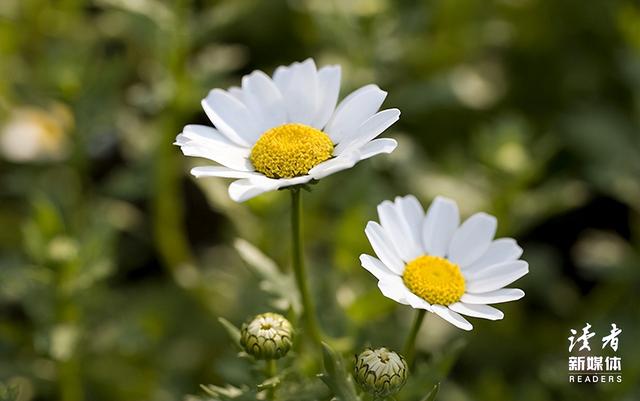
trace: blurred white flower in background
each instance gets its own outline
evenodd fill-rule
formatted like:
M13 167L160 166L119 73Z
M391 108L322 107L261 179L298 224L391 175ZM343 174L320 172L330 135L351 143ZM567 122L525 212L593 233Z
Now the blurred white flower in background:
M461 65L453 70L450 77L450 83L452 91L458 100L464 105L472 109L477 109L481 110L489 108L495 104L502 96L504 92L504 85L501 68L498 63L484 63L477 66Z
M0 152L5 159L14 162L53 161L64 159L69 151L69 139L68 134L73 125L73 117L70 111L65 105L55 104L49 109L45 109L28 106L16 108L11 111L7 122L3 124L0 130Z

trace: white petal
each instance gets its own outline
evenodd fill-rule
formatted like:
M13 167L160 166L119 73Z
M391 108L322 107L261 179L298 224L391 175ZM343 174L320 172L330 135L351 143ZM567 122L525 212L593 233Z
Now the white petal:
M283 96L288 86L292 76L290 66L280 66L276 68L276 69L273 75L273 80L276 85L279 89Z
M228 138L212 127L201 125L188 125L183 128L183 132L177 136L174 144L180 146L183 153L188 156L203 157L215 161L232 169L246 171L253 171L253 167L248 160L250 150L235 144Z
M466 266L463 270L475 273L483 269L492 265L508 261L517 260L522 254L522 248L518 246L516 241L511 238L501 238L493 241L489 246L486 252L477 260L470 265Z
M378 259L372 256L363 253L360 257L361 265L368 271L375 276L378 280L382 280L388 276L398 276L394 273L388 268Z
M206 113L218 130L234 142L243 146L251 146L260 133L256 124L245 105L228 93L219 89L215 89L210 92L206 98L202 100L202 106Z
M400 258L407 262L411 261L413 259L408 258L406 254L408 253L406 246L405 246L408 234L404 231L403 223L399 221L399 218L395 210L395 205L392 201L385 200L377 206L377 210L379 221L387 236Z
M413 308L431 311L431 305L421 298L412 293L406 287L399 276L395 275L387 275L380 279L378 286L384 295L389 298L403 304L412 306Z
M193 140L183 133L176 138L176 143L181 149L184 155L189 156L205 158L216 162L234 170L247 171L254 171L253 167L248 159L248 150L234 145L230 145L222 141L201 138Z
M235 98L241 102L244 103L244 95L242 89L236 86L233 86L228 89L229 94L230 94Z
M449 308L454 311L468 316L482 318L492 320L499 320L504 317L504 313L496 308L487 305L467 304L462 302L459 302L449 305Z
M281 90L287 110L287 121L310 125L316 113L317 107L317 93L318 81L317 72L315 62L310 58L301 63L293 63L289 68L288 73L284 73L286 78L279 78L284 82Z
M528 273L528 263L521 260L495 265L485 271L482 276L475 279L468 279L466 283L466 291L470 293L483 293L499 289L510 284Z
M413 308L419 309L423 309L428 311L432 311L432 305L431 305L425 300L419 297L414 294L407 288L406 291L405 298Z
M390 240L381 226L377 222L369 221L365 229L365 232L373 249L380 260L391 270L400 276L404 270L404 264L394 248Z
M318 102L316 114L311 125L316 128L321 129L325 126L335 109L339 93L341 76L341 67L336 65L337 66L328 66L321 68L318 72Z
M350 147L357 148L361 147L379 135L399 119L400 113L399 109L388 109L379 112L370 117L359 127L342 140L336 147L334 152L337 156Z
M365 121L375 113L376 113L383 102L387 93L375 85L366 85L347 96L339 105L325 128L325 133L326 131L335 143L340 143L343 138L356 130Z
M286 179L272 179L263 176L237 180L231 183L228 190L231 199L237 202L243 202L263 193L285 187L295 185L306 183L313 178L307 175L305 176L297 177Z
M229 147L237 151L243 152L248 156L251 150L247 147L236 144L227 137L214 128L209 126L193 124L189 124L184 127L182 132L176 139L176 145L182 145L186 143L184 142L191 141L201 145L211 145L225 147Z
M422 241L424 249L427 254L441 257L445 256L451 239L459 223L459 214L457 205L454 201L447 198L438 196L434 200L427 211L422 230Z
M360 149L349 149L338 156L321 163L314 167L308 172L316 179L320 179L335 173L352 167L360 161L374 156L381 153L389 153L397 147L397 141L388 138L378 139L371 142Z
M368 159L379 154L385 153L387 154L392 152L396 148L398 144L396 140L389 138L379 138L381 139L376 139L368 143L359 149L360 156L360 160Z
M348 154L343 154L339 156L320 163L311 169L308 174L314 177L313 178L318 180L332 174L353 167L360 159L359 154L355 153Z
M473 269L467 269L462 271L463 274L466 280L473 281L478 279L487 278L496 275L513 268L513 263L517 262L513 260L505 260L507 261L499 262L494 264L482 266L481 268Z
M503 262L488 266L477 272L462 272L466 280L470 282L487 278L499 276L519 269L528 266L527 262L523 260L518 260L512 261Z
M218 166L199 166L201 167L196 167L191 170L191 174L198 178L205 177L212 177L235 178L243 178L258 177L262 175L260 173L245 171L241 171L230 169L226 167Z
M382 279L378 282L378 286L384 296L402 304L406 305L410 305L410 304L407 298L410 293L402 283L398 283L398 280L394 279L394 277L387 277L389 278Z
M270 128L285 124L287 116L284 101L279 90L269 77L261 71L255 71L248 75L243 77L242 82L244 97L244 103L248 108L261 122L259 129L260 135Z
M461 297L461 301L470 304L493 304L514 301L522 298L526 294L521 289L503 288L494 291L478 294L472 294L466 293Z
M422 243L421 239L422 233L422 224L425 214L423 209L420 203L414 195L408 195L404 197L396 197L395 202L400 211L400 213L409 227L414 244L420 254L423 254Z
M465 267L474 262L485 253L494 237L497 225L496 218L485 213L476 213L470 217L457 229L452 238L449 246L448 257L452 262L457 264L461 267Z
M399 205L395 204L390 201L384 201L378 205L377 209L380 222L388 237L393 244L398 254L405 262L410 262L422 254L421 249L415 241L413 237L413 232L410 225L406 222Z
M442 318L446 320L455 326L461 329L469 331L473 329L472 324L459 314L451 310L447 307L440 305L432 305L432 311Z
M268 191L272 189L265 186L265 185L250 179L240 179L235 181L230 184L228 190L230 198L236 202L243 202L251 198Z

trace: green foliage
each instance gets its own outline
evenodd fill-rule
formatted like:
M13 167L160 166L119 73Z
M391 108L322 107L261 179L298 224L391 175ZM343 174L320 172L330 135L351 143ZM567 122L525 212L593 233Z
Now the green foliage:
M423 401L435 401L440 388L440 383L439 383L435 385L434 386L430 392L421 400Z
M260 286L262 290L274 296L272 303L274 307L280 310L286 310L291 309L294 313L299 314L301 310L300 298L291 274L282 273L274 261L270 259L247 241L240 239L236 239L234 243L235 248L243 260L258 277L260 280Z
M12 386L10 385L8 386L4 384L0 383L0 401L17 401L19 396L19 387L17 386Z
M229 340L231 340L231 343L239 349L243 349L240 343L241 335L240 329L235 326L223 317L219 317L218 320L222 326L223 326L229 337Z
M329 387L337 400L342 401L359 401L360 399L357 394L354 382L349 371L347 372L341 357L325 343L323 343L323 353L324 373L319 376L325 384Z
M205 400L218 401L229 401L233 400L240 401L256 400L256 395L255 391L247 387L243 388L239 388L228 385L225 387L221 387L213 385L202 385L201 387L207 394L214 398L205 398Z
M411 319L411 310L383 297L357 256L372 252L362 230L380 201L413 192L425 205L437 194L456 198L464 216L483 210L499 217L498 235L517 238L532 272L518 283L528 295L520 302L500 305L506 318L495 323L474 319L474 332L461 333L429 314L417 341L416 364L397 401L416 401L437 393L437 400L567 400L622 401L640 399L640 328L637 317L640 253L640 8L634 0L421 0L417 1L233 0L208 1L112 0L0 0L0 288L0 381L21 386L19 395L5 387L0 392L7 399L79 401L176 400L210 382L199 396L214 400L265 398L271 388L277 401L311 401L354 396L348 368L341 358L366 346L400 348ZM305 254L321 326L335 351L313 352L303 340L279 363L276 378L266 376L263 365L238 355L236 323L271 309L284 314L297 325L301 305L290 272L289 206L286 192L268 193L242 205L231 202L225 179L192 179L187 171L207 161L185 158L172 143L185 124L209 124L199 102L210 89L240 85L242 76L257 68L271 74L275 67L312 56L319 65L341 64L343 79L341 97L361 85L375 83L389 92L383 108L398 107L402 118L385 135L399 139L398 150L324 179L303 193ZM619 353L623 359L624 383L575 386L566 382L568 329L579 329L587 320L601 333L614 321L623 329Z

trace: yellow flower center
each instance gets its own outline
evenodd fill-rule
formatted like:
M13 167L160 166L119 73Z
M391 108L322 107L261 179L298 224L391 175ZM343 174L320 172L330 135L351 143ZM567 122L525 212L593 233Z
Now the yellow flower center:
M409 290L416 295L424 299L431 304L444 305L450 305L460 300L465 290L465 280L458 266L446 259L441 257L428 255L423 255L408 263L405 268L402 278L404 283Z
M290 178L307 174L310 169L322 162L331 158L334 146L328 135L318 129L302 124L290 123L269 129L260 137L253 147L250 156L250 160L256 170L271 178Z

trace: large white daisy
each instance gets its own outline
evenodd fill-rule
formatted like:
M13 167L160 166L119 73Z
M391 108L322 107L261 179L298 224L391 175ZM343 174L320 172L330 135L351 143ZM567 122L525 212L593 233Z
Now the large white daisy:
M216 128L200 125L186 125L175 141L185 155L206 158L219 164L211 166L195 167L190 172L197 177L215 176L238 179L229 186L230 197L240 203L264 192L321 179L331 174L351 167L360 161L382 153L391 153L398 143L390 138L374 139L400 118L397 108L378 111L387 94L376 85L367 85L351 93L336 107L340 87L341 71L339 66L326 66L318 70L312 58L299 63L278 67L272 78L259 70L243 77L241 87L232 87L227 91L214 88L202 102L202 106Z
M448 198L436 197L426 214L416 198L410 195L396 198L395 202L385 201L378 206L379 223L371 221L367 224L365 232L378 258L364 254L360 256L362 266L378 279L378 287L385 296L400 303L432 312L461 329L471 330L474 326L461 315L495 320L503 319L502 311L488 305L517 300L525 296L521 289L503 288L528 273L528 262L519 259L523 251L512 238L494 239L497 225L496 218L485 213L474 214L461 224L457 204Z

